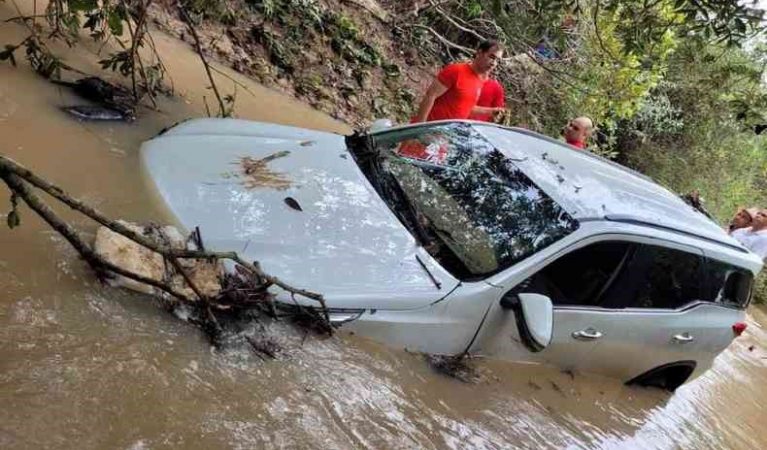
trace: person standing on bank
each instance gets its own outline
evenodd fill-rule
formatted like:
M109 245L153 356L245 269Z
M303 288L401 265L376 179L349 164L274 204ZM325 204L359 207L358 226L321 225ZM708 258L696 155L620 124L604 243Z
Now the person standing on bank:
M504 109L499 107L488 107L476 106L483 87L490 74L503 56L503 49L498 41L485 41L480 44L474 57L471 62L450 64L441 70L429 87L419 105L418 111L412 122L419 122L454 119L467 119L472 114L493 114Z

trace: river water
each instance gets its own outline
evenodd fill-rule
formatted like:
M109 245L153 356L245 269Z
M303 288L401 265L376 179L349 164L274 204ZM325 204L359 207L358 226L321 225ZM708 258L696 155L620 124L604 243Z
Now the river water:
M353 336L309 337L278 323L269 327L286 349L277 361L262 361L244 351L214 352L198 330L166 314L144 297L100 286L68 245L23 206L21 228L0 230L0 448L117 448L121 449L210 448L686 448L758 449L767 447L763 401L767 400L767 312L751 307L748 331L718 358L712 370L670 395L656 390L626 387L614 380L577 374L573 377L551 368L476 360L479 382L469 385L433 372L420 356L393 349ZM136 221L164 221L165 213L155 201L140 174L137 151L141 142L177 120L202 115L205 78L199 62L186 46L157 32L154 36L172 74L177 97L160 101L160 111L145 111L135 124L84 124L65 115L58 107L79 102L72 94L35 76L23 62L17 69L0 63L0 152L29 167L110 216ZM238 77L253 94L239 90L236 110L239 117L346 133L347 127L288 98ZM75 51L59 48L69 64L94 73L97 47L80 47ZM24 35L21 26L1 23L0 44L20 41ZM59 211L92 237L95 225L69 212ZM8 211L8 190L0 186L0 211ZM0 21L13 15L9 4L1 3ZM231 84L221 79L221 87L231 92Z

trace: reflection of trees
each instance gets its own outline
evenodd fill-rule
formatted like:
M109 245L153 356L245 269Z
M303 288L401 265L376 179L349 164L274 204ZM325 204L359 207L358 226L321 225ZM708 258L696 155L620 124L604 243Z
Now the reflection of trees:
M640 255L639 260L645 260L648 267L638 269L640 273L646 274L639 292L631 306L649 308L678 308L690 302L701 298L701 257L680 251L652 246L644 246L641 251L648 255Z
M458 202L438 181L426 176L418 167L402 162L392 162L388 167L397 178L402 188L406 193L410 200L416 204L418 212L424 215L429 224L428 228L438 236L473 274L491 272L497 270L498 266L493 243L490 234L482 228L477 226L465 207Z
M439 166L410 160L409 165L418 167L419 171L407 171L409 190L418 188L419 184L413 177L420 179L421 195L410 195L431 221L449 229L447 244L475 275L502 269L548 245L574 230L578 224L571 218L524 174L469 125L460 123L431 127L421 133L433 139L435 134L449 141L447 159ZM446 191L450 196L436 195ZM395 176L399 177L405 172L399 171ZM495 253L491 258L487 251ZM407 138L415 137L411 133Z

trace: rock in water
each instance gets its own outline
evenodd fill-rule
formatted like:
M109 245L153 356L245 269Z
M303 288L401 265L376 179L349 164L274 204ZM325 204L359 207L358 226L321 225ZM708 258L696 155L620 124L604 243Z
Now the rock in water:
M165 282L191 299L197 299L194 293L185 283L182 276L174 271L161 255L138 244L106 227L98 228L94 246L96 253L111 263L124 269L145 277L161 282ZM221 290L220 279L224 269L219 261L187 259L179 259L180 264L204 296L215 297ZM160 227L154 226L144 226L120 221L120 223L135 232L168 245L175 249L187 249L187 241L175 227L169 226ZM159 295L160 291L155 287L118 275L108 281L113 286L122 287L150 295Z

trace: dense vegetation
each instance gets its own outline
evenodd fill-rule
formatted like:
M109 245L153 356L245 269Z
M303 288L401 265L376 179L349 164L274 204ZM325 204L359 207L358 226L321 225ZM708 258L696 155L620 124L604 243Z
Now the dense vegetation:
M600 127L593 151L614 158L649 175L679 193L699 191L709 211L724 224L739 206L767 206L767 140L761 133L767 123L767 91L764 80L767 52L764 37L763 12L742 2L599 0L580 1L560 0L536 0L531 2L467 1L431 2L420 19L431 27L432 33L460 46L471 47L478 37L499 37L516 55L538 45L543 51L537 62L542 70L527 70L527 77L514 67L505 66L500 75L511 92L512 122L555 135L568 117L590 115ZM762 279L758 298L767 299L767 287Z
M183 0L180 4L146 0L54 0L47 6L48 29L44 32L28 18L16 19L30 28L30 37L22 43L8 43L0 58L14 62L17 51L24 48L31 64L42 74L56 79L64 66L46 48L47 39L75 40L86 31L93 39L123 42L102 64L126 76L137 100L146 101L161 92L164 72L161 55L137 51L141 47L153 49L148 23L154 7L172 11L185 22L223 27L224 33L246 56L224 61L265 83L285 88L319 108L356 124L384 115L407 121L426 82L438 65L471 56L472 50L481 39L494 38L506 43L508 59L497 74L506 87L510 114L506 121L556 136L568 117L590 115L600 128L591 150L614 158L647 174L679 193L699 190L707 208L724 224L738 206L767 206L767 143L761 133L767 124L767 90L763 81L767 54L762 11L747 2L700 0L378 0ZM219 114L232 114L234 97L222 95ZM534 58L526 57L537 45L540 53Z

